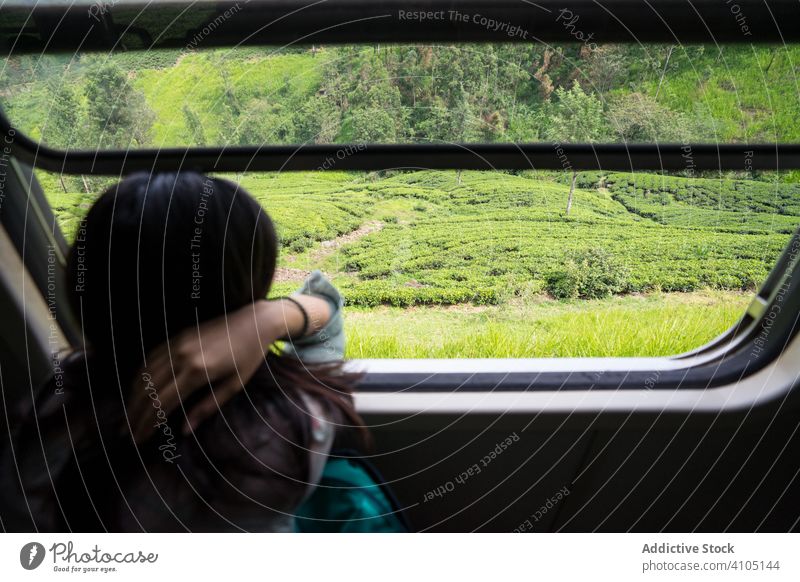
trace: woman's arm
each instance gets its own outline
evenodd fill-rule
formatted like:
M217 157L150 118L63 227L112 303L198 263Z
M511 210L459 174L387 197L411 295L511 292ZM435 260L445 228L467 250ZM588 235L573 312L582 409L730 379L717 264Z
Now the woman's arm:
M311 295L293 294L290 299L266 300L256 302L256 308L260 313L261 323L259 327L265 331L265 335L278 333L272 341L279 338L287 338L296 339L314 334L325 326L331 318L332 312L329 302L323 298ZM306 321L301 310L304 310L308 319L307 328L303 329Z
M213 383L215 388L211 395L187 411L186 432L190 432L244 387L261 364L266 352L273 343L282 338L296 339L316 333L328 323L333 311L328 299L306 294L294 294L291 299L261 300L182 332L149 355L133 389L128 405L128 423L136 441L141 443L154 432L158 420L153 413L152 389L156 389L161 410L168 415L198 388Z

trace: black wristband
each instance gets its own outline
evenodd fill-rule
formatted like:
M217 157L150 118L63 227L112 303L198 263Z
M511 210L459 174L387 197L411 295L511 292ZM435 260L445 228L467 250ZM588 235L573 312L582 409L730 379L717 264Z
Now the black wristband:
M294 338L288 337L289 341L293 339L298 339L306 336L308 332L310 320L308 313L301 303L295 299L289 296L281 298L289 301L295 305L300 311L302 315L303 319L303 324L302 331L299 338Z

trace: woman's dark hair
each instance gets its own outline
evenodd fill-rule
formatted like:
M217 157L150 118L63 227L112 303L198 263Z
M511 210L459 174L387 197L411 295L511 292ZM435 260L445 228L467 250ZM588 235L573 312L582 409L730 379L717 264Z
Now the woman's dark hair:
M139 367L147 353L181 330L266 297L275 270L278 242L273 224L261 207L247 192L231 182L194 173L136 174L105 191L97 200L82 223L68 259L67 278L71 308L80 322L88 348L99 356L115 355L121 368Z
M60 502L54 524L41 523L39 529L64 528L75 530L124 529L115 516L122 499L108 492L126 478L135 479L134 472L163 452L163 442L136 447L125 430L125 409L134 381L148 353L178 332L266 297L277 265L278 239L271 218L245 190L230 181L189 172L131 175L102 193L80 224L68 258L66 278L71 309L82 327L83 343L65 365L65 401L59 403L47 386L37 405L36 431L43 436L68 433L75 457L52 470L53 460L43 460L48 474L54 470L56 496L69 497L68 508ZM310 428L301 393L313 394L335 417L348 426L363 427L352 406L350 396L355 377L342 371L341 363L308 367L295 359L271 352L243 395L237 396L199 428L182 452L181 470L198 477L191 487L206 499L222 499L226 478L209 465L208 450L215 459L226 459L226 473L258 474L243 444L264 441L264 415L283 418L282 438L293 441L294 462L302 464L307 460ZM184 411L212 389L210 385L169 417L170 434L179 440ZM226 440L223 433L236 433L236 438Z

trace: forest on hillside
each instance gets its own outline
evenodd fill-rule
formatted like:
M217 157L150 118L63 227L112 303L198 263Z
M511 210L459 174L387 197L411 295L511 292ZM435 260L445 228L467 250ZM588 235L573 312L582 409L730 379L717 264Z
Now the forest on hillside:
M584 45L550 46L511 44L467 46L377 46L309 47L272 53L268 48L193 52L173 51L11 59L0 75L0 95L12 119L21 129L58 147L126 147L222 144L381 142L613 141L708 142L798 140L796 68L800 51L784 47L708 47L607 45L593 48Z

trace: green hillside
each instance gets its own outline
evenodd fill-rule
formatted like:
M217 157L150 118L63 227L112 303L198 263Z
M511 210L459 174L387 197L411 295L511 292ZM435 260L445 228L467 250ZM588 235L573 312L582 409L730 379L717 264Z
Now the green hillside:
M260 128L274 128L261 136L261 141L284 141L281 131L282 120L291 117L292 112L318 90L321 82L323 59L314 59L310 54L296 54L252 57L248 59L224 60L222 56L211 53L195 53L181 56L176 65L168 68L136 71L132 85L141 91L156 115L152 133L153 144L165 146L203 141L209 143L228 143L237 131L246 131L250 128L238 128L239 124L247 123L257 113ZM240 123L231 128L231 113L225 94L231 87L235 88L235 102L241 113ZM187 127L187 115L184 106L200 118L202 140Z
M527 140L592 141L706 141L710 142L800 140L800 101L795 66L800 54L799 47L693 46L605 46L591 52L577 46L497 45L408 46L295 48L277 52L264 48L191 52L170 51L96 56L11 58L0 74L0 96L13 121L26 132L59 145L95 145L97 132L111 133L109 145L154 145L386 141L523 141ZM114 105L138 111L127 123L138 131L119 133L105 122L115 116ZM56 127L65 107L75 110L77 122L61 128ZM89 90L99 83L111 98L99 99ZM102 69L111 67L117 72L101 75Z
M747 141L751 142L800 141L800 125L797 121L800 114L800 99L796 64L800 55L800 48L795 46L756 47L752 46L724 47L718 52L713 46L700 47L676 47L662 84L658 101L676 112L698 111L706 115L711 123L710 130L715 142ZM656 92L660 78L651 77L637 85L637 89L649 94Z

